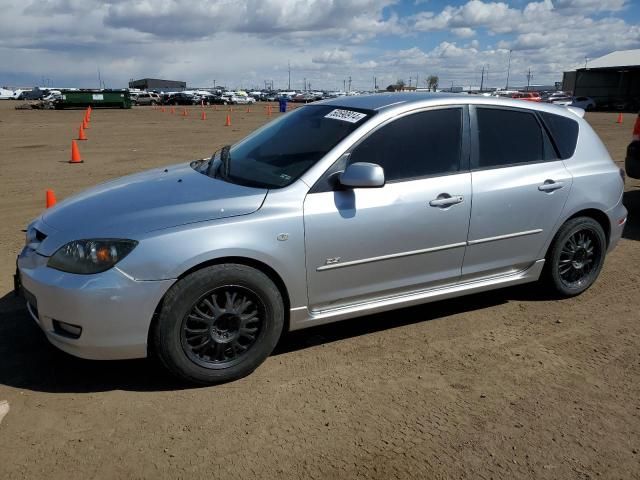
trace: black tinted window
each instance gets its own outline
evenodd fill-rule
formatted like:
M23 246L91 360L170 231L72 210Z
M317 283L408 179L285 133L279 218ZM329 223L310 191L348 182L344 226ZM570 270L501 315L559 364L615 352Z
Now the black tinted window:
M567 159L573 156L576 147L579 127L577 122L569 118L563 116L546 113L541 113L543 119L553 138L560 155L560 159Z
M384 168L386 181L400 180L458 171L460 164L462 133L462 108L450 108L412 114L396 120L374 132L361 143L351 155L349 162L369 162L378 164Z
M506 166L506 165L539 161L552 159L555 155L547 137L542 130L534 114L529 112L513 110L486 108L478 108L477 112L479 147L479 156L478 163L480 168Z

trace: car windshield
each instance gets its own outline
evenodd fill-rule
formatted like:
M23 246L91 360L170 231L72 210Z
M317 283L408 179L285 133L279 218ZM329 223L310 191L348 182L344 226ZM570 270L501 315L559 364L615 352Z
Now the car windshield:
M348 135L371 118L377 112L366 110L323 105L309 105L295 110L270 123L230 148L229 152L221 155L216 152L208 162L199 162L192 166L199 172L231 182L259 188L281 188L291 184ZM221 157L227 158L223 163Z

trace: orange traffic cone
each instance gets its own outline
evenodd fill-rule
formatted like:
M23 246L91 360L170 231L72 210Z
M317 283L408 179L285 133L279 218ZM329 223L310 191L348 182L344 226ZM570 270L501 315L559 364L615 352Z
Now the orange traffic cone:
M230 115L227 115L226 118L225 126L231 126L231 119Z
M207 116L206 118L206 112L203 110L202 109L201 116L201 120L206 120Z
M47 188L46 193L46 207L47 209L55 205L56 203L56 199L55 195L53 191Z
M251 113L250 106L248 106L247 109L247 113Z
M188 116L188 113L186 108L187 107L183 108L183 111L181 115L184 117Z
M90 112L91 111L87 110L85 112L85 118L88 124L90 121Z
M272 116L272 109L270 105L268 106L267 107L267 116Z
M163 105L161 108L161 112L165 113L163 112L165 112L165 108Z
M214 111L218 111L217 105L214 105Z
M172 106L170 110L171 115L172 114L175 114L175 107Z
M79 132L77 140L87 140L84 129L83 124L81 124L79 128Z
M87 118L85 118L82 123L83 130L84 129L88 129L89 127L88 123L86 119Z
M623 114L621 113L619 113L616 123L618 124L622 124L623 122Z
M71 159L68 163L83 163L80 154L77 144L75 140L72 140L72 146Z

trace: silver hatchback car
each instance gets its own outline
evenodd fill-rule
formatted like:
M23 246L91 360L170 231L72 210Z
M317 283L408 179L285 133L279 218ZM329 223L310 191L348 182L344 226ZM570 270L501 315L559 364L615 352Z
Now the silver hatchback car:
M542 279L561 298L579 294L595 282L607 254L620 239L628 213L622 204L623 177L596 134L577 109L484 97L415 93L346 97L310 104L280 117L234 145L225 147L207 159L131 175L96 187L52 207L28 226L25 247L18 257L16 283L26 298L28 310L53 344L72 355L94 359L143 358L153 351L170 371L188 381L205 384L235 379L250 373L268 357L283 332L393 309Z

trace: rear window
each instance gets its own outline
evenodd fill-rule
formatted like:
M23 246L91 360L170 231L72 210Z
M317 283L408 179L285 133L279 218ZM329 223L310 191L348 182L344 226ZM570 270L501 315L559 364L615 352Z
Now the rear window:
M572 157L575 151L577 142L579 127L577 122L569 118L562 116L544 112L540 112L541 116L551 135L557 148L560 158L564 160Z

